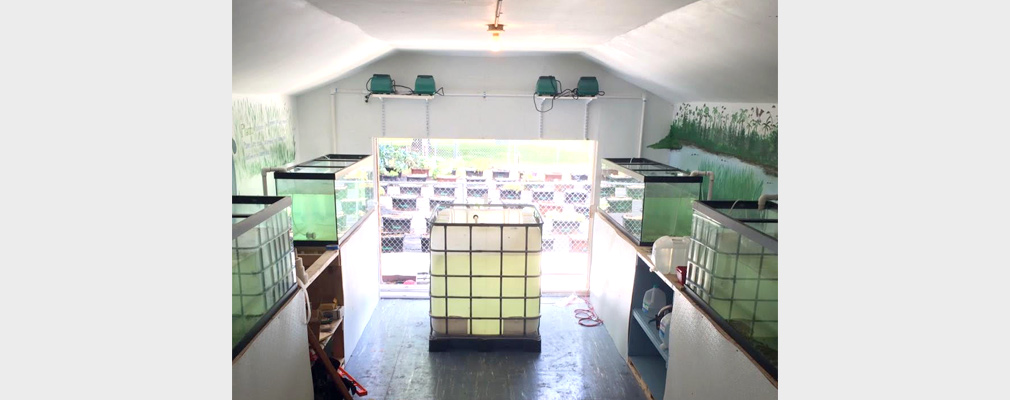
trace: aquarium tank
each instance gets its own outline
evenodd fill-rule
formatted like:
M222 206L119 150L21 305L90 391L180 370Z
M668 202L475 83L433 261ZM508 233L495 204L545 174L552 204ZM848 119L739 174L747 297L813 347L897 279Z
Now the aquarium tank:
M597 204L604 217L608 219L628 237L640 246L651 246L654 241L663 236L673 236L686 237L691 235L692 202L701 198L703 176L691 176L689 172L667 165L643 158L606 158L601 161L600 179Z
M341 238L361 222L376 206L374 157L366 155L344 155L334 154L317 158L274 173L276 192L278 196L291 196L292 202L293 234L296 245L321 245L338 243Z
M762 210L755 201L699 201L694 204L693 225L685 286L688 294L750 354L770 374L777 377L777 202L768 202Z
M431 343L444 338L506 338L535 341L535 348L539 351L541 303L540 267L543 220L536 208L530 205L515 206L493 205L455 205L435 210L430 220L430 293Z
M251 196L232 196L232 214L233 232L232 246L233 308L233 353L239 351L271 317L273 309L294 293L294 256L291 232L291 198L285 197Z

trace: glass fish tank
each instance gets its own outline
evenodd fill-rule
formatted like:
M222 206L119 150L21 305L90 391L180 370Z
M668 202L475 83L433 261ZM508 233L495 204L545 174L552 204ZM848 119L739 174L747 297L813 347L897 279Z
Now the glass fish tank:
M685 285L689 296L694 297L719 324L773 376L777 376L777 202L768 202L762 210L756 201L699 201L694 204L693 227L688 255L688 267Z
M690 236L692 225L692 203L701 198L703 176L691 176L689 172L667 165L643 158L606 158L601 161L601 168L597 204L603 216L607 218L627 236L640 246L651 246L654 241L663 236L674 236L685 237Z
M291 211L292 199L287 197L249 196L233 196L232 216L233 228L232 248L233 306L233 351L240 351L242 341L247 343L263 323L270 319L273 309L287 297L294 293L294 256L291 232Z
M454 205L434 210L430 222L430 295L431 343L446 338L507 338L536 341L535 348L539 351L541 303L541 251L543 219L533 205Z
M293 236L296 245L318 246L337 243L346 233L354 228L370 212L375 208L377 202L375 184L374 157L366 155L344 155L334 154L321 157L290 167L286 171L274 173L276 192L278 196L290 196L292 201Z

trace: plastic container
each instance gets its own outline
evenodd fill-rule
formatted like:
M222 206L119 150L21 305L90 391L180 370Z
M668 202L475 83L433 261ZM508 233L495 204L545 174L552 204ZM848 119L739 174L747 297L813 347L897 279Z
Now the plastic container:
M665 293L654 284L652 288L646 291L643 299L642 308L643 312L650 318L658 314L659 310L667 305Z
M433 211L429 230L431 241L430 301L431 341L447 338L504 337L539 340L540 302L540 261L543 221L534 207L511 208L500 205L456 205Z
M670 337L669 332L671 317L671 313L667 313L660 321L660 326L659 333L663 343L661 345L663 349L669 349L669 339Z
M652 248L652 260L657 270L664 274L668 274L675 269L673 268L687 265L687 257L690 245L690 238L676 238L668 236L663 236L655 241Z

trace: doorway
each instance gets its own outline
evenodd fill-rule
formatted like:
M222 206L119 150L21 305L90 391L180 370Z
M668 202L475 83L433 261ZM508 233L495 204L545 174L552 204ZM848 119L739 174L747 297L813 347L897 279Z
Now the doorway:
M596 142L583 140L507 140L378 138L374 142L379 176L379 208L381 244L380 267L382 281L380 286L384 297L428 297L430 258L427 220L438 207L450 204L532 204L539 211L543 220L542 289L543 294L587 293L588 285L591 211L593 202Z

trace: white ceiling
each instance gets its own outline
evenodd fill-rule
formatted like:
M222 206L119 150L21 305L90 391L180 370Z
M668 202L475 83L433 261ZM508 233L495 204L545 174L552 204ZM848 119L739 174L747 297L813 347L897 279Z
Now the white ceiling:
M582 53L618 75L671 101L714 101L775 102L777 98L777 0L503 0L501 23L506 26L500 44L504 52L554 51ZM274 0L233 0L233 93L295 93L323 84L369 63L395 49L411 49L461 51L489 50L492 39L485 26L493 21L496 0Z
M500 22L505 25L501 43L502 50L581 50L601 44L695 0L635 0L632 7L627 1L598 0L503 0ZM486 25L493 22L497 0L309 0L313 5L343 20L357 25L370 35L397 48L436 50L487 50L491 37Z

